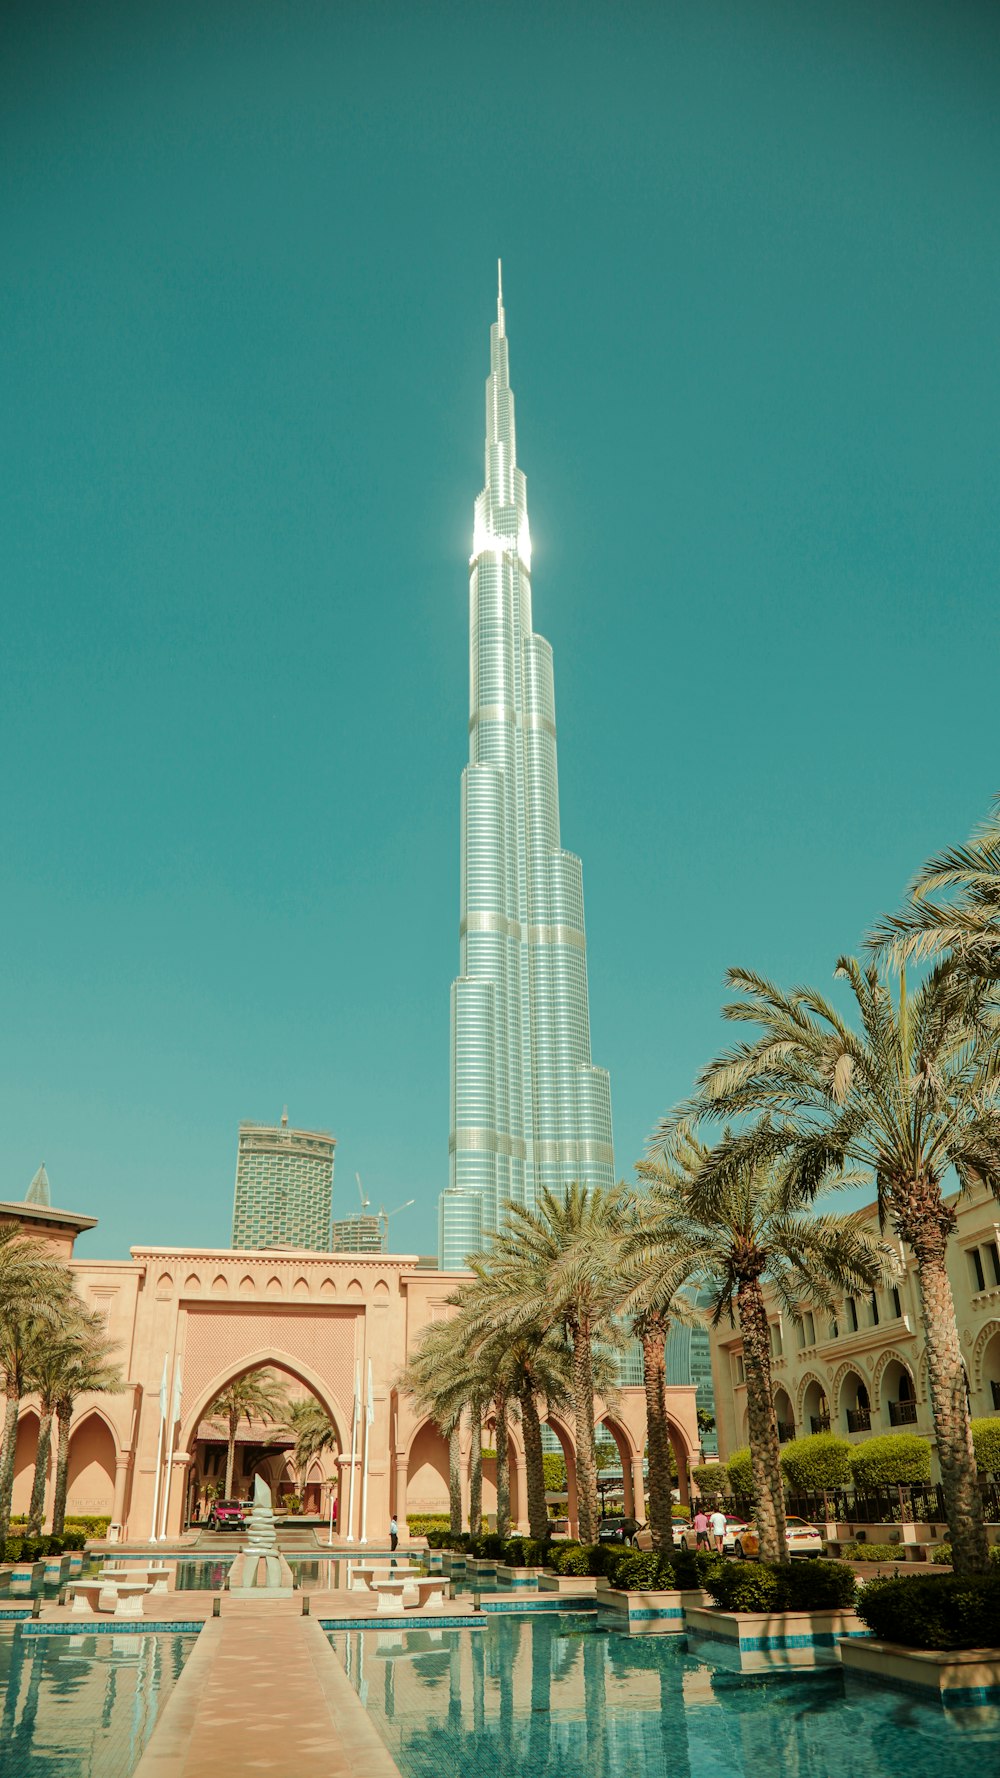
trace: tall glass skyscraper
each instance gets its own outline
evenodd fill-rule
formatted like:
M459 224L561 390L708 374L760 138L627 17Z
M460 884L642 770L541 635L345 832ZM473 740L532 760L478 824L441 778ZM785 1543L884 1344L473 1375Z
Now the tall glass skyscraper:
M615 1182L609 1075L591 1062L581 861L561 848L552 649L532 628L530 540L525 478L516 461L515 419L501 287L490 337L490 374L486 383L485 487L475 501L470 580L470 755L461 788L460 972L451 996L451 1123L449 1184L440 1201L440 1261L445 1268L459 1267L498 1225L506 1199L531 1206L540 1188L564 1189L574 1180L607 1187Z
M289 1128L286 1108L277 1127L242 1121L239 1127L237 1170L234 1199L232 1247L239 1249L286 1247L314 1251L329 1251L331 1243L332 1185L336 1140L329 1132Z

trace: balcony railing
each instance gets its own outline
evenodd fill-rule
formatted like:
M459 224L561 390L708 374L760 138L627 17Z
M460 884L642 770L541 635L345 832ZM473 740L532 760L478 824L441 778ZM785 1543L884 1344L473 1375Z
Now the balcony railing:
M848 1432L853 1433L871 1430L871 1422L870 1409L860 1407L854 1410L848 1410L847 1415Z
M990 1384L993 1404L994 1408L1000 1409L1000 1382L992 1379Z
M911 1400L902 1400L889 1403L889 1417L891 1425L896 1426L916 1423L917 1417L917 1407L915 1402Z
M788 1442L794 1438L794 1427L784 1422L777 1420L777 1430L780 1443Z
M811 1415L810 1420L811 1430L813 1433L828 1432L831 1430L831 1422L829 1414L821 1415Z

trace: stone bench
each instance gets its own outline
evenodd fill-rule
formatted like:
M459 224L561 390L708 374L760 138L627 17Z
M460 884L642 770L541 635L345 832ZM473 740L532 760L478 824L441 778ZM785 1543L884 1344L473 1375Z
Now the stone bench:
M360 1563L351 1565L350 1591L363 1592L372 1590L377 1579L391 1580L395 1578L402 1579L416 1575L420 1571L405 1562L392 1565L386 1561L382 1563Z
M409 1578L388 1581L376 1580L372 1582L372 1589L377 1595L377 1612L384 1615L400 1607L425 1607L430 1610L443 1610L445 1602L445 1583L443 1578L432 1577L419 1579Z
M152 1589L144 1582L128 1582L110 1581L99 1577L95 1579L69 1583L67 1593L72 1596L72 1613L80 1615L90 1615L98 1613L108 1613L120 1618L142 1617L143 1613L143 1599Z
M160 1566L151 1566L136 1565L125 1568L104 1568L97 1578L108 1584L145 1583L152 1592L161 1594L168 1592L168 1572Z

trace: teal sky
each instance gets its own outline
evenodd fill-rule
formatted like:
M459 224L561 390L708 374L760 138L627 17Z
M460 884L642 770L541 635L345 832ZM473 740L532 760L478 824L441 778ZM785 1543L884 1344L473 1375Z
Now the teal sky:
M44 1158L57 1202L100 1216L83 1252L124 1256L131 1242L228 1242L238 1120L290 1117L337 1133L336 1207L353 1208L357 1168L376 1204L419 1200L395 1225L395 1246L432 1251L448 1157L448 987L457 966L459 773L467 754L467 571L499 253L533 531L535 625L555 646L564 844L584 857L594 1059L611 1070L617 1165L627 1175L651 1128L718 1043L723 968L734 962L821 984L931 849L965 835L997 790L1000 12L986 4L684 0L662 5L185 3L59 5L13 0L0 41L0 299L3 311L0 1090L2 1197L19 1197Z

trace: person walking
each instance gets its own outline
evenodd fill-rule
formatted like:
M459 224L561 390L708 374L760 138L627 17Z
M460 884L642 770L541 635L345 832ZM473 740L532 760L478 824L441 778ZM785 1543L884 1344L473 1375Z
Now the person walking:
M708 1548L708 1538L709 1520L702 1506L698 1510L693 1519L693 1528L696 1534L696 1549Z
M395 1553L398 1545L398 1525L395 1515L390 1518L389 1535L391 1553Z
M721 1510L717 1509L712 1512L710 1520L711 1531L714 1539L716 1551L720 1555L724 1555L724 1546L726 1527L726 1516Z

